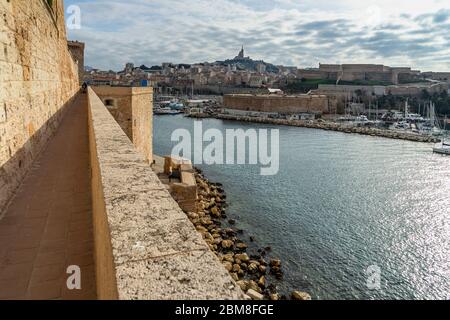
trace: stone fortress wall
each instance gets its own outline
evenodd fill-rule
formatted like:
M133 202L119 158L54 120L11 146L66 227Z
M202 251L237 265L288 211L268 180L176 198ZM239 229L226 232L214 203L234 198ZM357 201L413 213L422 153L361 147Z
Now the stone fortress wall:
M201 235L175 201L148 164L143 161L130 140L93 90L88 88L89 123L89 136L92 178L93 223L95 243L97 294L98 299L143 300L182 300L219 300L228 299L237 300L245 298L244 294L209 248Z
M326 95L329 97L334 97L341 101L350 100L358 97L358 90L365 96L381 96L391 94L395 96L420 96L425 89L432 94L441 92L448 89L448 84L441 82L437 82L435 83L417 83L400 85L382 86L347 85L336 85L320 84L316 90L312 90L312 93L320 95Z
M401 78L402 81L413 80L415 76L419 74L420 72L407 67L390 67L382 65L372 64L344 64L340 65L336 64L319 64L319 69L304 69L298 71L298 77L306 79L319 79L349 81L354 81L358 80L367 81L377 81L398 84Z
M228 109L247 111L294 114L299 113L327 113L334 112L335 104L334 98L333 100L324 95L297 95L293 96L281 95L261 95L239 94L233 95L224 95L224 107Z
M145 158L151 164L153 157L152 141L153 131L153 88L149 87L121 87L97 86L92 88L105 105L126 134L138 150Z
M426 72L422 74L427 78L430 79L437 81L442 81L446 82L450 84L450 72Z
M0 161L0 213L35 159L57 127L65 106L69 104L79 89L79 81L77 67L68 49L64 19L63 1L25 0L4 1L0 2Z
M194 227L137 149L151 162L152 104L152 88L107 88L111 110L115 105L123 112L120 126L92 89L88 88L87 101L89 134L88 138L90 163L86 164L86 179L91 179L92 193L87 203L75 203L61 199L67 207L89 207L88 214L92 213L93 225L95 268L96 298L104 299L245 299L243 293ZM45 169L54 173L53 179L59 178L58 172L49 168L50 163L37 158L58 127L63 117L71 116L65 109L83 108L79 94L78 66L68 48L64 23L64 4L62 0L0 0L0 166L0 219L4 222L1 212L27 173ZM42 203L42 211L34 212L45 217L48 212L48 203L36 196L36 188L48 187L45 182L36 184L23 184L21 190L26 196L22 203L27 209L32 201ZM58 249L69 250L68 231L71 220L60 222L58 215L57 234ZM38 228L41 224L33 221L28 229L40 237ZM86 229L77 239L86 242L91 242ZM39 251L50 246L32 238ZM61 277L56 270L47 272L45 277ZM77 194L79 190L70 189L63 192ZM30 238L18 237L20 241L29 242ZM63 125L72 120L66 117ZM70 179L78 179L77 172ZM46 233L49 219L44 224ZM22 275L18 270L13 276Z
M82 80L83 82L84 72L84 66L85 68L84 61L84 56L85 44L81 42L75 41L68 41L68 46L73 58L78 67L78 76L81 84Z

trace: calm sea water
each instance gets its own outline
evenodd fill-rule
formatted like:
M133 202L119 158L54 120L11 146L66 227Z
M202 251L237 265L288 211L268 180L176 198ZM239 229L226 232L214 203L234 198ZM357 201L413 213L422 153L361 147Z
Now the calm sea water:
M317 299L450 299L450 157L432 154L431 145L411 142L303 128L263 125L208 119L203 121L203 127L224 130L230 128L276 128L280 130L280 172L275 176L261 176L258 166L233 165L200 166L210 180L224 184L230 206L228 216L238 219L238 226L254 237L261 247L269 245L274 249L272 255L282 258L286 278L279 286L286 292L296 289L308 291ZM169 141L172 131L179 128L193 129L193 119L176 116L154 116L154 150L156 154L169 155L175 143ZM381 269L381 289L375 290L368 289L366 269L374 265Z

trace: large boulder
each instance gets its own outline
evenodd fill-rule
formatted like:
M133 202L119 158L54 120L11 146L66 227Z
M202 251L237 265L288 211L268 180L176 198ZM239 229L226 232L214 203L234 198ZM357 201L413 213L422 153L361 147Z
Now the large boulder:
M312 300L311 296L308 293L299 291L294 291L291 296L293 300Z
M248 262L250 259L246 253L241 253L243 254L237 254L235 255L235 259L237 259L243 262Z
M227 261L231 263L233 263L234 262L233 253L228 253L230 254L227 254L222 257L223 261Z
M248 266L248 269L249 273L256 273L258 270L258 265L254 263L250 263Z
M222 248L227 249L232 248L234 244L233 241L229 240L223 240L221 246L222 244Z
M246 280L240 280L236 282L243 291L247 291L248 287L248 281Z
M230 262L226 261L224 262L223 263L223 264L225 268L228 272L231 272L233 267L233 266Z
M264 297L261 293L254 291L256 290L250 289L249 289L246 294L253 300L263 300L264 298Z
M274 268L280 268L281 266L281 261L278 259L274 259L270 261L270 266Z
M220 213L218 209L216 208L218 207L212 207L210 210L212 215L216 217L220 217Z

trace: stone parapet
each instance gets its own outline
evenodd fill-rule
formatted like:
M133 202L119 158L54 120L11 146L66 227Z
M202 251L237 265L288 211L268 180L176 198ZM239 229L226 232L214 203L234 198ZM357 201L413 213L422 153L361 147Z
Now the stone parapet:
M197 300L204 299L243 299L244 295L218 260L209 249L202 238L149 166L138 153L132 143L95 93L91 88L88 89L90 150L92 173L93 209L97 287L98 299L168 299L172 300L183 299Z
M100 86L96 86L92 88L102 101L141 154L151 163L153 154L152 147L152 138L153 132L152 128L153 118L153 88L149 87L122 87Z

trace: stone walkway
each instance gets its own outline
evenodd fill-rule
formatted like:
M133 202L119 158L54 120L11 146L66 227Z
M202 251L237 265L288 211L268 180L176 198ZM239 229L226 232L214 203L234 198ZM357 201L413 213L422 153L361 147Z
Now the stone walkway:
M50 141L46 149L36 161L12 203L0 221L0 299L36 299L40 300L55 299L95 299L95 274L93 254L93 238L87 119L87 104L85 95L81 95L69 109L55 135ZM81 268L81 290L68 290L66 283L68 276L67 267L75 264Z

